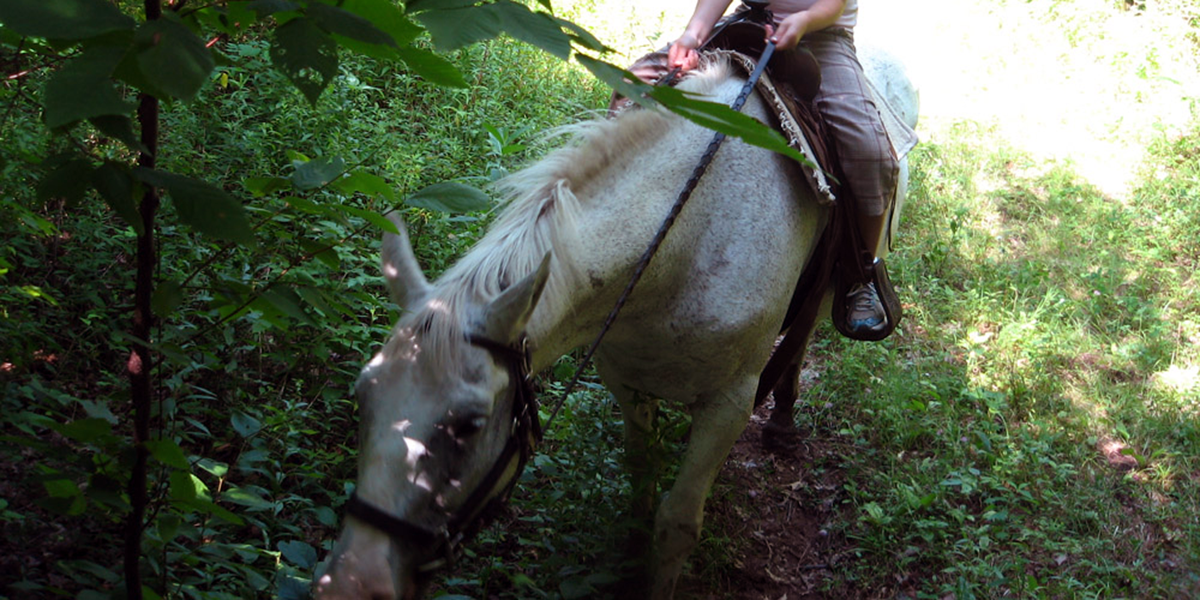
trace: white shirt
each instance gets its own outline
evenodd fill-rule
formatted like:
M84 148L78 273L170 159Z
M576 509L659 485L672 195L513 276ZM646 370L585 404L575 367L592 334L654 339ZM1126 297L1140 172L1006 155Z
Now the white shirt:
M809 8L814 4L817 0L770 0L769 7L775 16L776 24L780 23L785 17ZM856 26L858 7L858 0L847 0L842 14L832 27L838 27L851 30Z

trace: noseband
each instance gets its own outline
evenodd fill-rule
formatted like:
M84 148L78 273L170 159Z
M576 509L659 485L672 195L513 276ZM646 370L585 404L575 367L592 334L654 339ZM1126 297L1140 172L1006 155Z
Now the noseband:
M533 388L527 337L523 336L514 344L503 344L481 336L471 335L467 340L472 344L489 351L497 361L505 365L512 385L512 418L507 442L491 468L477 487L446 523L434 528L396 516L362 499L355 491L346 503L346 513L392 537L395 541L427 549L432 558L417 566L417 572L427 573L452 563L459 545L478 531L487 508L506 500L542 438L536 398Z

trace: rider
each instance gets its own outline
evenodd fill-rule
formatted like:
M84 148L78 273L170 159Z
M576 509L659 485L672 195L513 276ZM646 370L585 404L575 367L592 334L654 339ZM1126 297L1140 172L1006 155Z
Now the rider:
M874 262L887 222L887 213L896 192L899 169L899 161L884 129L883 122L856 54L853 35L858 9L858 0L769 0L769 7L774 16L774 26L768 26L769 40L775 43L778 51L790 50L802 43L820 63L822 79L815 103L834 138L845 182L856 202L858 223L863 247ZM731 0L697 0L696 8L683 34L669 46L667 66L685 71L695 68L699 62L697 50L712 32L716 23L730 5ZM864 282L850 287L846 301L848 328L855 333L877 332L888 328L887 317L874 283Z

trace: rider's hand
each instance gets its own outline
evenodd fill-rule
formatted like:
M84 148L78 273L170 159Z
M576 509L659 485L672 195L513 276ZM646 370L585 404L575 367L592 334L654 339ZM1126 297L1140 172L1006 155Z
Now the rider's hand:
M806 33L810 25L811 15L806 11L801 11L788 16L782 21L777 28L769 26L767 34L768 40L775 43L778 50L785 50L795 47Z
M699 41L695 35L689 32L685 32L681 37L671 44L668 53L668 66L672 68L678 67L682 71L687 71L693 69L699 65L699 56L697 49L699 46Z

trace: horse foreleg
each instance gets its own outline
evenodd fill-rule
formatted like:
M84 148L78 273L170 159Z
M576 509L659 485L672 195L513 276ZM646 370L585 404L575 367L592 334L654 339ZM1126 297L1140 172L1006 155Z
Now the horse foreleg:
M748 377L743 384L729 390L703 397L693 406L691 434L675 483L661 503L656 515L651 597L655 599L668 599L672 597L684 563L697 544L703 520L705 502L712 484L733 445L749 421L756 381Z
M625 464L630 474L632 491L630 512L636 528L631 536L630 548L644 553L649 546L650 539L647 526L651 523L657 498L658 479L661 466L661 449L655 447L654 422L657 409L657 401L650 397L619 386L613 392L622 411L624 422L625 446Z

